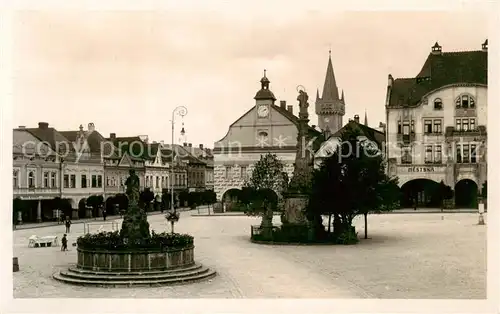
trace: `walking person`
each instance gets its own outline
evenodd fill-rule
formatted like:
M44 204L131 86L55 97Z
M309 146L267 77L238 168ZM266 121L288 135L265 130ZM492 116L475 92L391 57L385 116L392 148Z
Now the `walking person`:
M66 251L68 250L67 245L67 236L68 235L64 234L61 240L62 245L61 247L61 251Z
M106 213L106 208L103 208L102 213L104 222L105 220L106 222L107 211Z
M65 224L66 228L66 233L70 233L70 231L71 221L68 219L67 219Z

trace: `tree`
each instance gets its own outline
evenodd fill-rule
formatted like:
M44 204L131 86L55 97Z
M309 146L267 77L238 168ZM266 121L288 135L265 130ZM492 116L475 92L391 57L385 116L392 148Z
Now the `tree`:
M284 169L284 163L278 158L276 154L267 153L266 155L261 155L260 160L256 163L251 175L249 181L245 183L244 187L249 188L250 193L248 195L245 201L249 207L248 215L262 215L262 221L261 226L270 230L265 232L271 231L273 214L273 202L274 204L276 194L280 195L286 190L288 183L288 176Z
M171 194L169 193L167 189L163 189L162 193L161 202L161 212L165 211L163 210L168 210L170 207L171 198Z
M149 211L151 203L154 200L155 196L153 192L148 188L145 188L140 194L140 201L144 207L145 212Z
M360 131L347 126L341 136L340 144L332 156L326 158L318 170L314 171L310 195L310 204L307 208L308 220L323 214L329 215L329 225L333 215L333 233L339 236L346 233L350 233L353 229L352 222L355 216L362 214L365 218L365 239L367 235L367 215L371 212L389 211L398 207L400 198L397 178L389 178L385 172L385 165L379 148L371 142L359 139Z
M127 209L129 201L127 195L122 193L118 193L120 194L116 194L114 198L116 203L117 204L118 204L119 211L123 211Z
M106 199L105 204L106 211L108 215L112 215L115 214L115 208L116 210L115 204L117 204L117 202L115 196L111 196Z

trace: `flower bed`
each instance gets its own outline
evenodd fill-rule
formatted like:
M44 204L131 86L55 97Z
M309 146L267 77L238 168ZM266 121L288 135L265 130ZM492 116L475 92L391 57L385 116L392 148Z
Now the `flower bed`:
M154 250L160 251L168 249L176 249L193 246L194 240L192 236L187 234L175 234L163 232L158 234L152 231L151 237L146 239L139 245L135 245L131 243L125 243L121 237L119 231L112 232L103 232L96 234L87 234L78 238L77 241L78 248L88 250L107 250L116 251L145 250L149 251Z

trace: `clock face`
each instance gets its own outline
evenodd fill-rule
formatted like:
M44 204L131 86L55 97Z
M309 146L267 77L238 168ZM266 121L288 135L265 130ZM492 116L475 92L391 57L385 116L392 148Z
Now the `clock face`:
M259 117L263 118L268 116L269 112L269 110L268 106L264 105L263 105L259 107L258 108L258 112L257 112Z
M324 120L325 123L328 123L330 121L328 117L325 117Z

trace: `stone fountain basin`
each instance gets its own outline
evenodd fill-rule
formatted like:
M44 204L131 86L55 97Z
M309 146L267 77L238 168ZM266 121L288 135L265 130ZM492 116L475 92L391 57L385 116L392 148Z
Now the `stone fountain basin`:
M145 271L166 270L187 267L194 265L194 246L183 248L153 249L136 251L130 250L120 250L114 251L110 250L88 249L77 248L77 268L96 271L123 272L138 272Z

